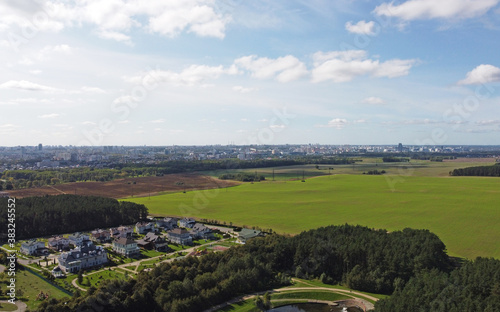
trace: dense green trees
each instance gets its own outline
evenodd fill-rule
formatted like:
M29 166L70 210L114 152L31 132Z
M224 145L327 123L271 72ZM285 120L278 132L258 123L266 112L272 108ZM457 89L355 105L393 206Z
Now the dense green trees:
M257 181L257 182L265 180L265 176L256 174L248 173L241 173L235 174L227 173L219 176L218 178L222 180L233 180L245 182L252 182Z
M31 197L16 199L16 238L21 239L45 236L70 232L90 230L97 228L104 228L126 224L131 224L147 217L148 209L143 205L127 202L119 202L115 199L92 196L66 195L60 195L56 196ZM7 198L0 198L0 215L7 216ZM0 218L0 228L7 229L7 217Z
M478 258L473 262L468 262L449 274L437 270L423 271L409 281L404 288L397 288L392 296L376 303L376 312L408 311L459 312L465 311L472 312L489 312L500 311L500 261L494 259Z
M419 271L435 269L449 270L449 263L444 251L444 245L435 235L427 231L406 229L400 232L388 233L382 230L373 230L359 226L331 226L305 232L292 238L274 234L261 238L253 239L243 246L233 247L222 253L210 254L200 258L189 257L182 260L163 264L148 272L140 273L136 280L103 282L95 292L70 300L44 302L40 307L40 311L84 311L88 310L123 311L200 311L240 295L286 285L290 280L289 276L294 274L306 277L318 277L323 276L323 280L338 281L346 280L353 288L370 291L391 292L395 286L400 287Z
M496 165L486 166L480 166L463 168L459 169L454 169L451 173L450 171L450 175L455 176L483 176L500 177L500 164L494 164Z

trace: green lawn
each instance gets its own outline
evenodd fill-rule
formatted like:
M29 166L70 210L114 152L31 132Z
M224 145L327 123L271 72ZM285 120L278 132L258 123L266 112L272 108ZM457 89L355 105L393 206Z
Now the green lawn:
M271 300L282 299L310 299L328 301L335 301L340 300L351 299L352 297L336 293L325 291L294 291L290 292L280 293L275 293L271 295Z
M216 312L256 312L260 311L256 308L253 298L252 300L247 300L245 301L232 304L222 309L220 309Z
M97 288L104 280L111 279L125 279L125 275L118 271L111 270L104 270L97 273L91 274L88 275L83 277L83 284L78 285L84 288L88 288L91 286L93 286Z
M0 311L13 311L17 310L17 306L15 304L7 303L2 302L1 304L0 302Z
M287 181L245 184L230 188L170 194L147 198L130 198L126 200L144 204L149 208L150 215L164 215L191 216L199 218L215 219L239 225L256 226L263 228L271 228L279 233L298 233L302 231L332 224L357 224L394 231L409 227L417 229L428 229L438 235L447 246L450 255L471 258L478 256L500 257L500 229L498 225L500 221L500 179L473 177L431 177L414 174L421 171L406 169L408 174L402 168L401 175L372 176L362 175L334 175L308 179L306 182L294 181Z
M65 297L70 297L64 293L42 279L31 273L25 270L18 270L16 276L16 291L17 299L20 299L25 302L30 310L34 310L41 302L36 300L37 295L42 291L50 294L50 298L55 298L59 299ZM5 292L6 289L1 289Z
M294 279L294 284L289 288L292 289L298 287L302 288L305 287L321 287L334 289L349 290L353 290L345 286L325 284L318 280L306 280L295 278ZM387 295L370 293L357 290L355 290L355 292L365 294L379 299L383 299L388 297ZM364 297L353 294L354 296L362 298L366 300L371 301L371 300L364 298Z

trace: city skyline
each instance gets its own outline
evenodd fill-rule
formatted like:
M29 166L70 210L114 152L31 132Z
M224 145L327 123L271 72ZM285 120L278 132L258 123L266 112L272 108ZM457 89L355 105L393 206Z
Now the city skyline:
M190 1L107 1L63 2L51 1L7 1L0 4L3 19L0 23L0 55L3 60L0 78L0 124L1 146L48 145L143 146L233 144L328 144L379 145L402 142L406 145L496 145L500 124L500 98L499 94L500 70L498 34L500 30L500 0L463 0L445 1L413 0L394 3L386 1L290 1L264 2L194 0Z

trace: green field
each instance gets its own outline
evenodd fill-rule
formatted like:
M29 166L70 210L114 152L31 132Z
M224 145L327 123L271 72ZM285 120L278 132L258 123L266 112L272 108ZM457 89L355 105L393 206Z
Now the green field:
M298 233L302 231L332 224L357 224L394 231L409 227L417 229L428 229L438 235L447 246L450 255L471 258L478 256L489 256L500 258L500 209L500 179L468 177L432 177L425 174L415 174L423 171L408 169L400 170L412 170L412 175L408 174L377 176L359 175L330 175L308 179L304 182L299 181L282 181L246 184L230 188L170 194L147 198L135 198L126 200L144 204L149 208L150 214L161 216L172 215L214 219L237 225L258 226L262 228L270 228L279 233Z
M17 299L23 301L27 304L28 308L32 310L36 308L42 301L36 300L37 295L42 291L45 293L49 293L49 299L52 298L61 299L59 298L70 297L69 296L52 285L26 270L22 270L17 272L16 277L16 291ZM5 288L1 290L5 292Z

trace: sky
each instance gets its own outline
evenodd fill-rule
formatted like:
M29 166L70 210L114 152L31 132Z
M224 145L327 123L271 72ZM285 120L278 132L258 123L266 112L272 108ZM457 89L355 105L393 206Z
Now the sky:
M500 0L415 0L399 1L341 0L277 0L273 1L213 0L67 0L3 0L0 6L0 146L67 145L127 145L326 144L483 145L500 145Z

